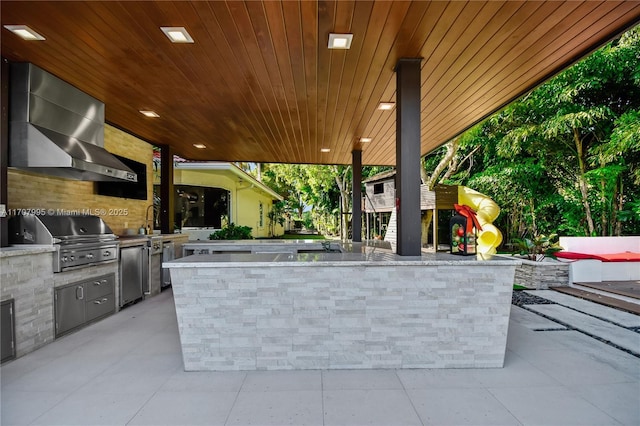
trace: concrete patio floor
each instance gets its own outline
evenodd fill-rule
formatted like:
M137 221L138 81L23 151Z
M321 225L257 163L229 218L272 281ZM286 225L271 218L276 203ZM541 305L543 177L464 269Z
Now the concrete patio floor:
M45 347L1 367L1 425L369 425L640 425L640 358L513 305L504 369L421 370L361 370L198 373L183 371L178 333L171 291L165 291L161 295L130 307L98 323L60 339Z

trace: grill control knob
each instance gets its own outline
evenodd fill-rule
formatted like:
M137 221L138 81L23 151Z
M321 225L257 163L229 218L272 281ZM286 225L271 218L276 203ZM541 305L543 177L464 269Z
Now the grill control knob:
M111 255L111 252L107 250L104 252L104 256L107 257Z
M66 262L68 261L68 257L67 256L63 256L62 258L62 262Z
M74 261L75 259L75 257L74 256L70 256L69 259L70 261Z
M88 253L86 256L87 259L93 259L94 257L95 256L91 253Z

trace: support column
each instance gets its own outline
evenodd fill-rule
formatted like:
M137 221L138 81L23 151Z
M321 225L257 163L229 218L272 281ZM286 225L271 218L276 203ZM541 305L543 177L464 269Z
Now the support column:
M175 210L174 198L175 194L174 187L173 149L169 146L161 146L161 178L160 195L161 199L160 208L160 220L161 232L164 234L171 234L174 232Z
M438 209L434 207L432 221L433 222L432 226L433 240L433 251L436 252L438 251L438 220L439 222Z
M361 189L362 173L362 150L354 150L352 153L352 218L351 222L352 224L352 242L362 242L362 193Z
M398 61L396 68L397 85L396 128L396 183L397 237L397 254L404 256L421 256L421 222L420 199L420 133L421 129L420 114L421 87L420 68L421 58L403 58Z
M1 79L1 91L0 106L1 110L0 129L0 247L5 247L9 245L8 240L9 231L8 230L8 218L5 216L8 208L8 139L8 124L9 120L8 116L9 70L9 63L5 58L1 58L1 69L0 73Z

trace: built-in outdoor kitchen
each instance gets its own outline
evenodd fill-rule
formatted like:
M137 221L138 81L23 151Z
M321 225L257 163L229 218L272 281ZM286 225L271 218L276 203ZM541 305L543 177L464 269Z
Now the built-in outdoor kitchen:
M162 261L181 256L186 235L160 233L154 212L151 169L153 152L152 145L104 123L104 104L32 64L14 62L10 67L9 89L11 101L9 110L10 152L7 187L8 201L5 210L9 247L0 247L0 264L2 324L2 362L22 356L79 329L159 294L171 284L168 271L162 271Z
M461 259L451 255L401 256L365 246L303 241L187 242L187 236L168 232L156 233L157 223L152 194L153 145L104 122L104 104L32 64L11 64L9 131L8 210L10 247L0 249L2 287L0 295L3 318L3 360L25 355L59 338L121 311L172 286L185 370L352 368L426 368L501 367L504 359L513 273L518 262L492 259Z
M183 236L142 235L134 237L116 237L99 216L53 215L18 215L11 222L11 228L17 234L34 236L34 242L0 249L0 275L2 282L1 298L10 310L9 320L11 325L2 336L8 343L3 342L3 360L24 355L58 338L117 312L132 304L157 295L171 284L167 272L162 270L163 244L174 250L165 256L169 259L176 256L176 242L187 239ZM74 232L85 229L87 233L80 235Z

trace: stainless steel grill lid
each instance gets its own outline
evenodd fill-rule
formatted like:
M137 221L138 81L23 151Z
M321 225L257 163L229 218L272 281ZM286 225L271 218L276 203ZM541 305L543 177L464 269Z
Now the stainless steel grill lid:
M42 244L49 245L61 243L71 240L91 240L98 241L116 238L112 231L100 217L89 215L43 215L25 214L10 218L9 223L10 237L12 244Z

